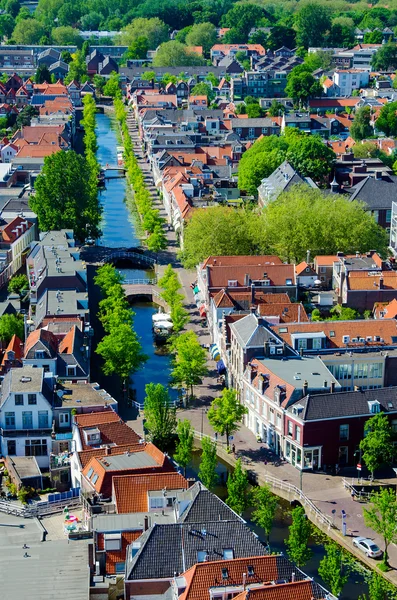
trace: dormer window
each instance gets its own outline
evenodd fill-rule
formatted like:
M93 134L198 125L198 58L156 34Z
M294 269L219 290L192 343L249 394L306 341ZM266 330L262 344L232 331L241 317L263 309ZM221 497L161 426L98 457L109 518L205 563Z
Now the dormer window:
M203 550L199 550L198 552L197 550L197 562L201 563L206 561L208 560L208 556L207 551Z
M234 550L231 548L224 548L223 551L223 559L226 560L233 560L234 558Z
M380 404L378 400L373 400L375 401L368 401L369 412L372 414L376 414L380 412Z

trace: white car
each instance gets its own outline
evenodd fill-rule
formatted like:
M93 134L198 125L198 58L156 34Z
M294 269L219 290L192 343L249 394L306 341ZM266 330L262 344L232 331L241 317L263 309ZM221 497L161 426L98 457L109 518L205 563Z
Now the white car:
M367 556L371 558L381 558L383 554L382 550L374 543L371 539L362 537L357 537L353 539L353 545L362 551Z

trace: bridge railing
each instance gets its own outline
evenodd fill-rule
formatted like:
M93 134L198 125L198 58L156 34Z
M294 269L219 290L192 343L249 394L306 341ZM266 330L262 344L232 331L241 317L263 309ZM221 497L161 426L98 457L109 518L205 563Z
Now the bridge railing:
M139 262L147 264L153 266L156 264L156 260L150 257L143 254L139 254L134 252L123 251L111 252L105 259L105 263L115 259L133 259Z
M153 278L151 279L126 279L123 281L123 285L153 285L157 284L157 278Z

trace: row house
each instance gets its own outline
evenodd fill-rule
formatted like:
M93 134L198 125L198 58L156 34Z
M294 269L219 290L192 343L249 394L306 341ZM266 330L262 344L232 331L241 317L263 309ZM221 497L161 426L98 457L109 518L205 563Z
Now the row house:
M215 44L210 51L210 55L211 61L216 67L225 56L229 56L233 57L240 52L244 52L248 58L249 57L265 56L266 50L259 44Z
M261 136L278 135L280 134L280 128L271 118L241 118L237 119L230 119L231 130L238 135L241 140L255 140Z
M294 185L307 185L312 188L318 188L311 178L300 175L296 169L294 169L288 161L284 161L269 177L262 179L260 186L258 188L258 203L260 207L265 207L271 202L275 201L282 193L287 193Z
M252 96L258 98L281 98L285 96L285 87L287 83L287 71L272 69L263 72L253 71L246 72L237 78L232 78L231 83L230 92L232 100L241 100L247 96Z
M17 273L24 265L32 243L37 239L37 223L18 216L0 228L0 286L6 285L13 275Z

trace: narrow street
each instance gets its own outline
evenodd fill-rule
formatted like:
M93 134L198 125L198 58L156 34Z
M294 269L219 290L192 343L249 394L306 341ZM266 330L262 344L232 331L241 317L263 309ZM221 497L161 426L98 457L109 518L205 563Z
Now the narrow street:
M259 475L267 474L300 488L301 483L304 494L326 515L331 518L338 529L342 530L342 509L346 514L348 546L354 552L351 542L351 538L359 535L372 538L383 549L383 540L364 524L363 511L365 504L353 500L348 489L344 488L342 476L333 476L322 473L304 472L301 477L300 471L284 460L278 467L279 460L275 462L264 445L257 442L256 437L248 428L243 425L233 437L236 457L241 457L244 467ZM168 249L158 254L158 275L161 276L166 266L170 263L179 276L185 297L185 308L189 311L190 319L187 328L196 332L201 344L208 345L210 341L208 329L202 327L199 312L194 302L193 293L190 285L196 278L195 272L184 269L177 257L178 247L174 231L166 231L168 242ZM222 386L216 382L217 375L215 362L208 358L209 375L203 379L202 385L196 387L194 405L177 412L180 419L189 419L197 432L215 439L213 430L208 421L207 412L212 400L221 393ZM127 117L128 128L134 145L139 166L144 173L148 188L152 194L155 206L166 219L165 210L154 186L149 163L144 158L134 116L130 111ZM389 547L390 562L394 569L387 576L397 586L397 546L393 544ZM138 431L142 429L141 422L137 421L131 422L131 426ZM217 437L217 442L225 447L225 441ZM370 563L376 566L376 560ZM388 481L395 484L395 479ZM347 479L352 484L352 478Z

